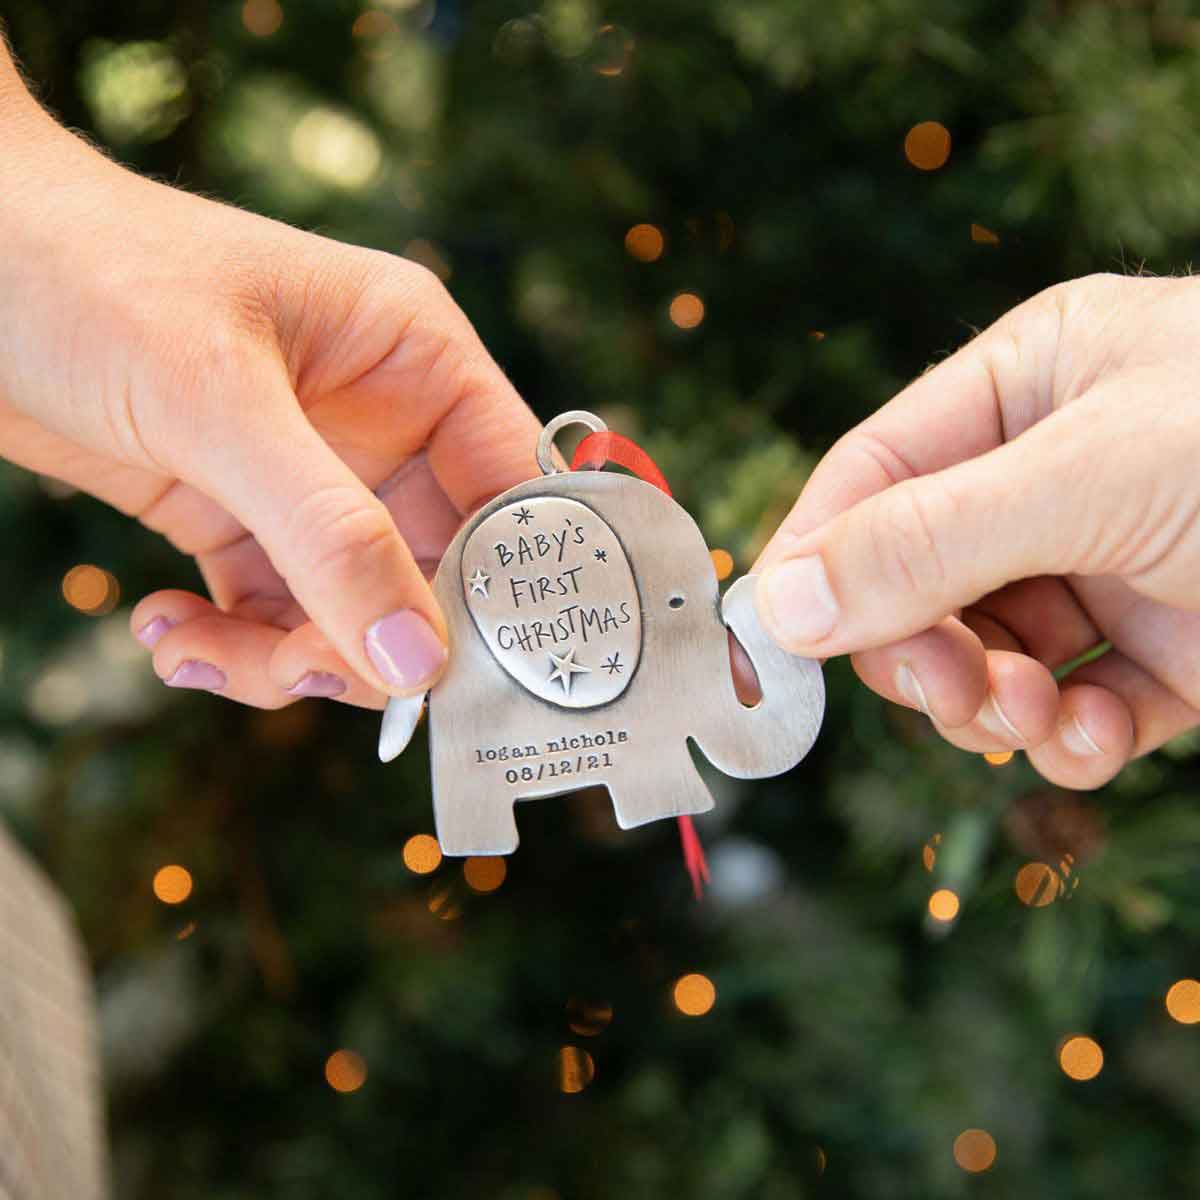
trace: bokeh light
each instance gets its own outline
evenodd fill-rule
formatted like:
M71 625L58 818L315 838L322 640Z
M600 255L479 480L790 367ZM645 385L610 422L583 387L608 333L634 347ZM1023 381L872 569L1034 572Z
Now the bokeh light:
M582 1036L596 1036L603 1032L611 1022L613 1013L612 1004L572 997L567 1003L566 1009L569 1028L574 1032Z
M973 243L987 245L996 245L1000 243L1000 236L992 230L982 225L973 222L970 226L970 236Z
M1102 1049L1094 1039L1083 1035L1075 1035L1064 1040L1059 1049L1058 1056L1060 1067L1069 1078L1079 1081L1086 1081L1094 1078L1102 1071L1104 1060Z
M340 1093L351 1093L362 1087L367 1077L367 1065L362 1056L353 1050L339 1049L330 1055L325 1064L325 1078L331 1088Z
M946 127L935 121L926 121L913 126L908 132L904 141L904 154L909 163L923 171L933 171L943 166L949 158L951 147L951 136Z
M558 1055L558 1083L561 1091L568 1094L580 1093L591 1083L595 1075L594 1061L588 1052L578 1047L567 1045L560 1048Z
M120 588L117 580L111 572L90 564L80 564L70 569L64 576L61 587L64 598L75 609L89 616L103 616L113 611L120 599Z
M957 917L960 907L959 898L955 892L949 889L939 889L930 896L928 903L928 913L936 921L944 923L952 922Z
M1052 903L1062 891L1062 881L1054 868L1043 862L1030 862L1023 865L1018 871L1014 880L1014 890L1023 904L1033 907L1043 907Z
M1006 751L992 752L985 753L983 757L988 764L997 767L1006 765L1014 759L1014 753L1011 749Z
M705 306L700 297L694 293L688 292L681 292L670 301L669 312L670 319L679 329L690 330L699 326L705 318Z
M263 38L270 37L281 28L284 18L283 10L277 0L246 0L242 9L242 24L252 36Z
M731 575L734 568L734 561L732 555L726 550L718 548L710 550L710 555L718 581L723 581Z
M442 863L442 854L437 840L429 834L417 834L409 838L403 847L402 856L405 866L415 874L424 875L434 872Z
M716 988L708 977L699 973L690 973L679 978L673 986L672 996L675 1007L681 1014L692 1017L705 1015L713 1008L716 998Z
M474 856L467 859L463 868L464 877L469 887L477 893L488 893L497 890L505 880L507 872L506 860L501 856Z
M190 921L183 925L176 934L176 940L185 940L191 936L195 931L197 927L196 922Z
M606 24L601 26L597 32L592 48L593 68L596 74L606 77L617 77L623 74L629 64L634 47L634 40L627 31L613 24Z
M816 1169L818 1174L823 1174L827 1165L827 1156L825 1151L821 1146L816 1147L814 1156Z
M382 163L382 150L378 139L371 129L355 117L332 108L318 105L306 112L294 126L290 141L291 154L298 166L321 182L349 191L362 189L374 178Z
M436 885L430 891L428 903L428 911L442 921L450 921L458 919L461 915L461 908L450 886Z
M926 871L932 872L936 863L937 853L937 847L942 843L942 835L940 832L934 834L926 844L922 847L922 862Z
M663 254L665 247L665 240L661 230L651 224L641 223L630 227L625 236L625 249L630 256L639 261L646 263L657 261Z
M376 39L397 32L399 28L395 19L391 14L375 9L368 9L359 14L353 22L351 30L352 36L357 39Z
M172 864L161 867L155 874L152 885L155 896L163 903L174 905L184 902L191 895L193 888L193 880L189 871L181 865Z
M954 1141L953 1152L954 1160L961 1169L970 1173L980 1173L986 1171L994 1164L997 1154L996 1140L986 1131L981 1129L966 1129Z
M1183 1024L1193 1024L1200 1023L1200 981L1192 979L1181 979L1172 985L1167 992L1165 1002L1168 1013L1176 1021Z

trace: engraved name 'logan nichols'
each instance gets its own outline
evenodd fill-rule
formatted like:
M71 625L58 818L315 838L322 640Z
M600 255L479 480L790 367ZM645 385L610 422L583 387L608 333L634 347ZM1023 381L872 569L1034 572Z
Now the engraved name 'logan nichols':
M496 640L501 649L510 650L517 648L527 652L536 651L547 645L556 645L578 637L586 644L589 640L620 628L633 620L628 602L622 601L615 606L582 606L574 603L561 609L552 617L513 624L502 624L497 627Z

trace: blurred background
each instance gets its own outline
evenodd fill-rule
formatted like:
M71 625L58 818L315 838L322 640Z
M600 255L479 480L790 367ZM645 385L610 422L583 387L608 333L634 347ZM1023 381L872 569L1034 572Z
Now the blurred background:
M566 1200L867 1198L871 1200L1195 1195L1200 1144L1200 739L1180 739L1094 795L1049 790L1019 757L989 762L944 746L920 716L883 705L833 661L824 734L800 769L756 786L713 777L719 807L699 823L714 875L703 903L693 901L672 822L622 834L603 791L520 807L521 849L508 860L441 861L434 844L424 735L391 767L375 761L376 716L313 700L270 715L159 687L127 628L127 607L149 589L200 582L163 541L60 484L0 466L0 537L8 582L0 600L0 803L5 821L65 892L80 921L99 985L115 1166L121 1200L304 1197ZM1200 10L1187 0L376 0L0 0L15 48L49 106L136 168L323 233L407 255L437 270L540 416L589 407L646 445L704 531L721 569L745 570L824 448L917 373L1037 289L1085 271L1186 270L1200 241Z

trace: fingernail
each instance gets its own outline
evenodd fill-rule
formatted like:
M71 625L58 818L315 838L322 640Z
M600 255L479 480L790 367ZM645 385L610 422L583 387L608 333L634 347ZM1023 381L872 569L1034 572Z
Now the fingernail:
M1070 720L1063 723L1060 728L1060 737L1063 744L1070 753L1082 757L1089 757L1104 754L1103 750L1088 733L1077 717L1073 716Z
M346 689L346 683L342 678L332 673L317 671L310 671L300 678L300 680L287 690L290 695L301 697L311 697L332 698L341 695Z
M406 689L414 689L429 682L442 669L447 657L447 650L425 618L413 610L401 610L381 618L368 629L365 638L366 651L374 667L390 686Z
M153 648L161 638L176 623L166 618L158 615L138 630L135 635L138 641L148 648Z
M989 694L988 699L977 714L978 723L992 736L1006 740L1014 740L1019 743L1023 743L1025 739L1008 718L999 704L994 694Z
M765 619L770 632L785 648L795 645L807 645L823 639L834 629L840 613L820 556L813 555L787 561L767 569L760 582Z
M200 660L184 660L164 683L169 687L216 691L225 687L227 682L226 674L213 664Z
M927 716L932 716L923 688L908 664L900 664L895 673L895 685L897 690L906 701L914 706Z

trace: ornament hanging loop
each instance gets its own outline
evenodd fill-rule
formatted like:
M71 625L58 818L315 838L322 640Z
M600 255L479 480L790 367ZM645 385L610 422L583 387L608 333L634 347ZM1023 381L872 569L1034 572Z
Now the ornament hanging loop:
M607 432L608 427L604 421L596 415L584 410L574 410L560 414L547 423L542 430L537 445L536 455L538 466L544 475L551 475L564 472L564 468L558 466L554 459L554 438L565 427L576 424L582 425L593 433Z

